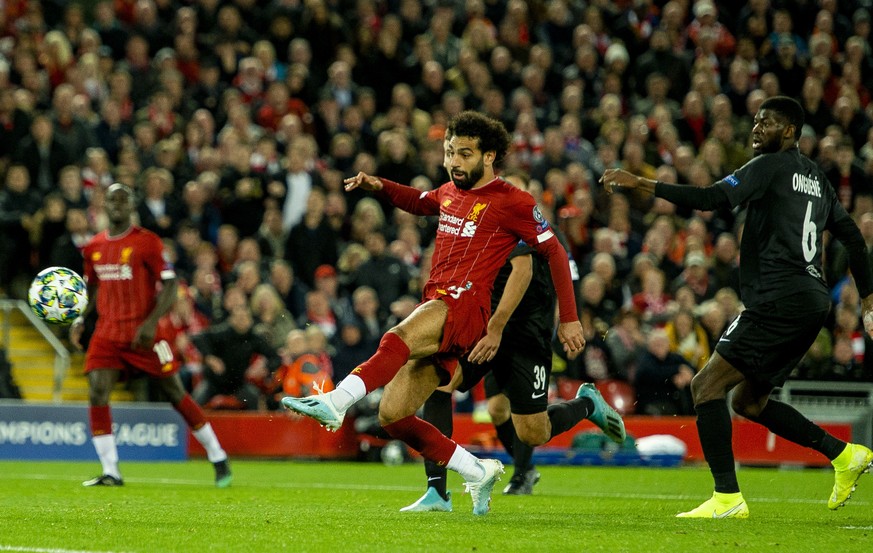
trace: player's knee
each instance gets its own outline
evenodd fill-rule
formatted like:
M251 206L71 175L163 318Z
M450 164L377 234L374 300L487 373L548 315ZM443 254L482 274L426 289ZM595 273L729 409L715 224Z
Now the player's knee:
M534 447L544 444L550 439L550 433L548 429L544 428L540 425L525 425L516 425L516 430L519 440L528 445Z
M168 400L171 404L176 405L184 399L186 392L180 380L174 377L168 378L160 381L161 388L167 397Z
M715 398L716 397L710 397L712 394L711 388L704 373L697 373L692 379L690 386L692 398L695 405L700 404Z
M91 385L89 388L89 405L94 406L103 406L108 405L111 390L104 386L96 385Z
M515 432L518 436L518 439L532 447L544 444L551 438L551 428L549 424L549 420L543 412L541 415L520 415L513 417L512 421L515 426Z
M394 409L389 406L382 404L379 408L378 415L378 419L380 424L383 428L390 424L394 423L403 418L398 411Z

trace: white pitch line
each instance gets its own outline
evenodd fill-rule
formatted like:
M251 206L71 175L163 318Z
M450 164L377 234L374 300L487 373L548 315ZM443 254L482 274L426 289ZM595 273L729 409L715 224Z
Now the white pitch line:
M236 480L236 486L250 488L314 489L373 491L395 491L408 492L420 491L421 486L381 485L345 483L281 482L262 483L252 482L242 483ZM700 499L699 495L676 494L601 492L572 493L559 490L550 490L547 495L563 497L607 498L637 500L682 501ZM125 482L130 483L212 487L212 481L205 478L200 480L157 478L125 477ZM824 504L824 499L758 497L746 495L750 502L801 504ZM56 475L38 474L17 475L13 474L2 474L0 480L9 479L59 481L78 480L74 478L64 478ZM871 505L869 501L852 499L851 505Z
M18 546L0 544L0 551L16 552L23 553L111 553L113 552L82 550L76 550L56 548L41 548Z

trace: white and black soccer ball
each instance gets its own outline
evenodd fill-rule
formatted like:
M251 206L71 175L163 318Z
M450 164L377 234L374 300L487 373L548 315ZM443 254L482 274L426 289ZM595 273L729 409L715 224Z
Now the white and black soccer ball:
M82 277L72 270L64 267L50 267L43 270L33 279L28 292L28 302L33 312L40 318L50 323L65 324L72 323L83 311L87 305L88 301L86 284Z

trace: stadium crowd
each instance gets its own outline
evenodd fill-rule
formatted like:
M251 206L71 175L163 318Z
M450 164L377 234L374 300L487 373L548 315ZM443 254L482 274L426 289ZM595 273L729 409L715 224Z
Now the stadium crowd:
M408 215L360 192L344 193L341 180L362 171L426 190L446 182L442 149L445 121L467 108L501 119L513 136L513 150L502 170L528 173L542 211L568 238L580 268L579 305L588 345L581 357L555 366L558 375L589 381L620 379L637 388L639 413L692 414L687 385L706 360L724 328L739 314L737 266L743 211L693 212L631 194L608 195L595 183L605 168L618 167L654 179L705 187L748 161L751 121L763 99L780 93L796 96L807 112L799 149L822 165L873 252L873 62L870 3L863 0L656 1L486 0L9 0L0 14L0 290L21 298L31 277L43 266L62 265L81 271L80 247L107 223L101 207L107 185L120 181L138 191L140 224L161 236L184 285L176 307L160 324L194 385L212 384L208 398L225 388L207 373L217 352L202 353L192 337L208 329L226 342L253 331L270 351L251 367L238 360L235 388L257 383L268 407L284 384L305 395L312 380L328 376L337 382L373 353L383 332L412 311L427 271L436 222ZM873 373L844 248L832 240L825 250L827 280L833 291L832 319L795 373L798 379L870 380Z

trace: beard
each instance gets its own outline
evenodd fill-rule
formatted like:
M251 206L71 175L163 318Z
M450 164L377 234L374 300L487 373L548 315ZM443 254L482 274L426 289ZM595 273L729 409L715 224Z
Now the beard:
M484 175L484 164L482 160L469 172L464 172L462 177L456 177L453 172L451 176L453 182L458 189L466 191L470 190Z

